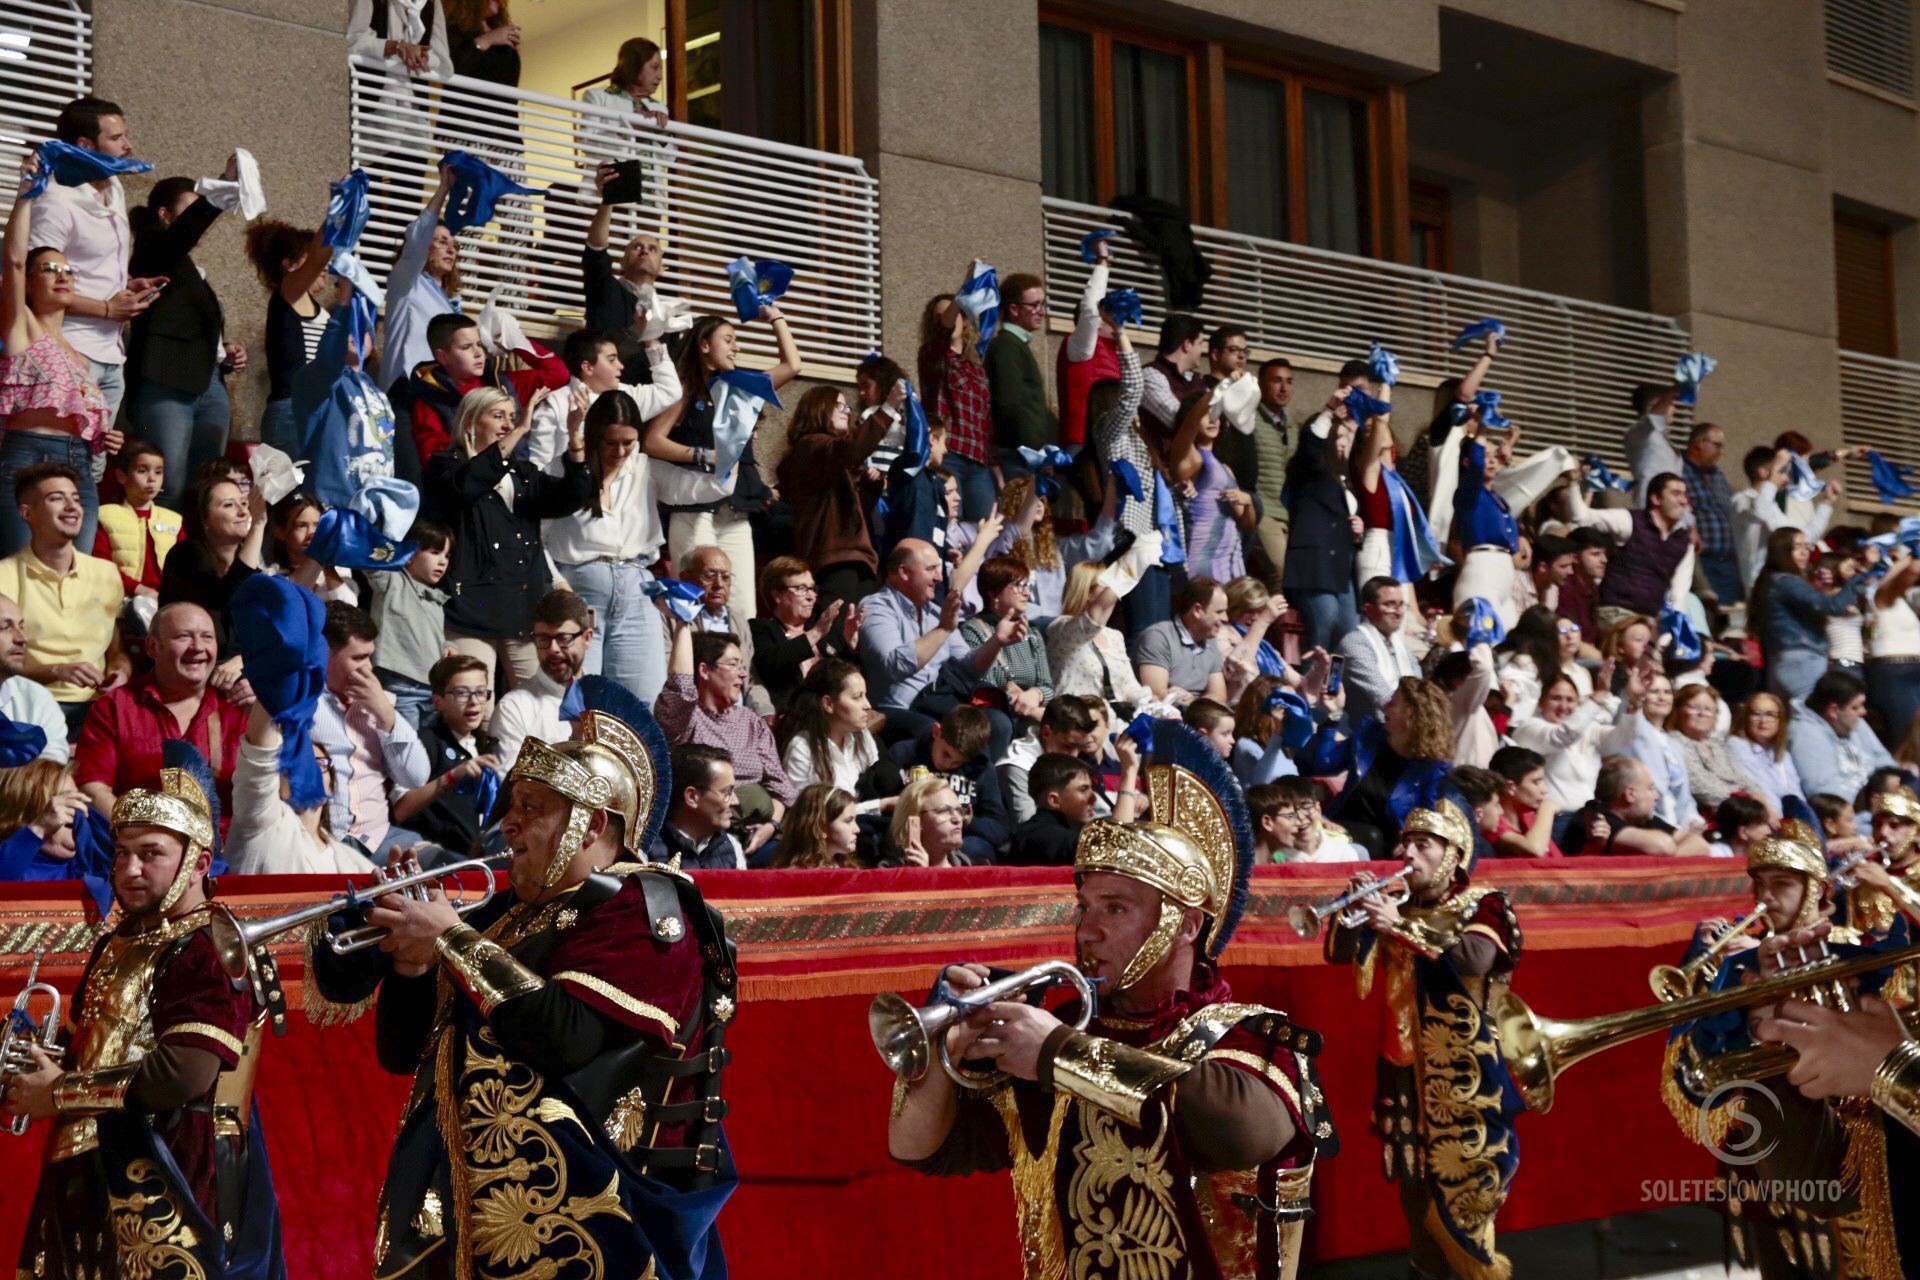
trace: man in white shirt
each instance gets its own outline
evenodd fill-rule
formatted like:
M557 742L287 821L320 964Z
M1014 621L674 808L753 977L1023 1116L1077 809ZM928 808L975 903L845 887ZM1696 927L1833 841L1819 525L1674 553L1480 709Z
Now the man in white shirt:
M50 182L35 207L28 247L52 246L65 254L75 271L62 331L69 345L88 360L90 376L107 400L109 421L116 415L126 390L124 326L161 296L150 281L129 281L128 272L132 243L123 188L117 177L79 186ZM65 105L54 128L58 140L117 159L129 158L133 152L122 107L97 97L83 97Z
M1743 470L1749 486L1732 496L1730 514L1737 564L1744 590L1750 593L1764 565L1767 541L1775 530L1795 526L1777 499L1788 478L1789 452L1770 446L1756 446L1743 457ZM1835 488L1829 484L1816 501L1814 512L1803 530L1810 544L1819 541L1831 522L1835 503Z
M48 759L64 764L70 759L66 720L58 704L43 685L23 675L27 659L28 634L19 604L0 594L0 717L20 725L34 725L44 730L46 741L37 758Z
M539 667L538 673L499 699L489 728L497 741L496 752L504 772L511 770L527 737L550 743L571 738L571 726L560 718L560 709L567 692L581 673L594 637L595 619L587 602L577 593L557 587L537 601L533 612L532 635Z
M1632 502L1635 507L1647 507L1647 490L1653 478L1664 473L1683 475L1682 459L1668 437L1669 424L1678 389L1670 385L1646 384L1635 388L1631 401L1638 419L1625 438L1629 465L1633 476Z
M1210 373L1215 385L1214 399L1220 404L1225 421L1243 436L1254 429L1256 412L1261 402L1261 390L1257 379L1246 370L1251 343L1245 329L1235 326L1223 326L1213 331L1208 343L1207 355Z
M311 737L329 756L334 782L325 822L334 840L353 838L380 863L389 847L411 847L420 837L391 823L389 783L403 792L426 784L430 762L413 726L398 716L394 702L381 685L372 663L378 629L370 616L356 607L336 602L329 605L324 631L330 651L326 687L316 708Z
M1343 687L1346 691L1348 723L1355 724L1369 717L1378 717L1404 677L1421 677L1421 670L1408 648L1402 631L1406 612L1406 588L1390 577L1378 576L1362 585L1359 605L1364 621L1342 639L1336 651L1344 660Z
M1190 315L1174 314L1166 317L1161 326L1156 357L1143 368L1143 385L1140 412L1145 436L1156 444L1172 436L1181 401L1199 387L1199 371L1207 361L1207 341L1204 328L1198 319Z

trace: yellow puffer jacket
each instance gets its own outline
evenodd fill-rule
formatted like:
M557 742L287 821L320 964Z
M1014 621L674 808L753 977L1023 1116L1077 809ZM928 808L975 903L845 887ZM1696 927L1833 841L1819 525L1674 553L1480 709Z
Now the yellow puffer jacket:
M162 568L170 551L179 539L182 528L182 517L177 512L155 505L145 521L126 502L101 505L98 515L98 524L109 540L111 558L123 574L138 582L144 570L147 532L151 532L157 562Z

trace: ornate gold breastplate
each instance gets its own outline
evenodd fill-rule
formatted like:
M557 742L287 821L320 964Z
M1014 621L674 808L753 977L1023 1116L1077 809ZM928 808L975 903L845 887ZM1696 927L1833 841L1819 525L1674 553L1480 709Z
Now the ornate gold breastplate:
M151 1010L152 990L158 963L175 941L206 925L210 913L203 907L141 934L115 934L109 938L83 981L69 1038L70 1052L65 1065L72 1071L87 1071L139 1061L155 1044ZM94 1149L98 1142L97 1122L91 1115L60 1120L53 1136L50 1159L55 1161Z

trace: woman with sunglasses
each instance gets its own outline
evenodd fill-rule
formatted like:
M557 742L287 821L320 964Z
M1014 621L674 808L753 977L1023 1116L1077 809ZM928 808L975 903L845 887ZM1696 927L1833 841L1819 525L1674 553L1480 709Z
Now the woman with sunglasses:
M50 246L28 249L35 198L17 197L6 226L4 278L0 278L0 420L5 429L0 444L0 559L15 553L28 545L29 532L16 507L14 478L24 467L41 462L63 462L77 472L84 521L75 545L91 549L95 539L99 500L91 465L94 453L117 453L124 443L122 434L112 430L108 402L91 377L89 361L69 344L63 332L68 308L75 298L74 267L63 252ZM38 156L30 153L21 165L18 188L25 191L39 174Z

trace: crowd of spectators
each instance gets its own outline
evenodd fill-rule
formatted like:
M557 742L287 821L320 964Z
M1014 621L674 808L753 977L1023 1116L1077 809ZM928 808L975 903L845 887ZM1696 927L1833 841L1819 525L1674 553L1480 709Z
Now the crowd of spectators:
M1675 421L1684 386L1649 383L1622 406L1629 477L1555 448L1530 450L1497 411L1502 331L1482 332L1400 455L1387 353L1354 353L1325 402L1300 407L1287 358L1255 359L1247 329L1168 314L1148 350L1110 294L1105 240L1066 327L1053 328L1046 281L1021 271L1002 277L990 341L962 289L927 301L918 351L865 359L850 390L817 383L738 428L740 328L766 324L780 357L766 378L774 392L810 374L777 300L750 318L692 314L659 290L667 264L654 234L611 243L620 167L596 164L581 190L606 196L579 264L588 325L545 347L478 313L462 286L447 167L386 268L380 330L358 330L355 285L319 231L261 217L239 152L216 179L163 176L132 211L116 175L29 192L41 162L30 156L7 228L0 305L0 749L0 876L81 875L98 821L130 787L154 785L164 738L186 738L215 769L231 867L250 872L363 870L399 847L431 861L487 844L493 791L527 740L564 738L576 682L600 675L648 704L673 745L672 809L651 856L701 868L1069 864L1083 824L1141 813L1142 718L1179 718L1210 740L1246 787L1262 858L1276 863L1386 857L1406 813L1448 792L1472 807L1492 857L1731 854L1792 816L1844 836L1871 791L1920 766L1920 557L1891 516L1850 524L1833 450L1791 432L1724 471L1725 429ZM357 0L355 51L409 72L517 80L517 32L503 4ZM343 551L350 513L309 482L329 465L307 384L342 351L360 415L387 430L368 483L401 492L408 555ZM268 397L256 447L234 432L225 380L247 361L192 253L216 219L236 210L267 297ZM260 637L265 584L311 607L323 681L298 717L266 688L276 636ZM659 128L660 50L632 40L596 100ZM113 161L137 154L121 107L87 97L60 113L59 140ZM276 455L308 469L267 500ZM302 783L305 741L321 774L319 799Z

